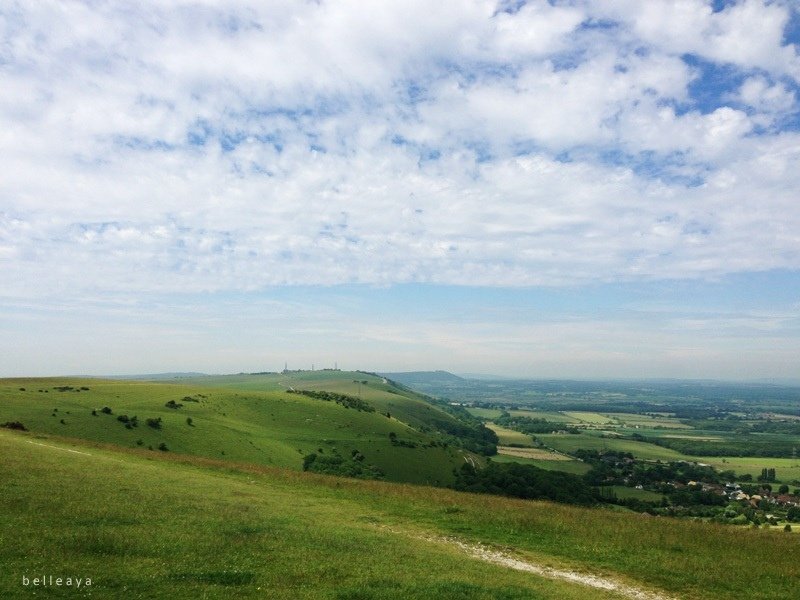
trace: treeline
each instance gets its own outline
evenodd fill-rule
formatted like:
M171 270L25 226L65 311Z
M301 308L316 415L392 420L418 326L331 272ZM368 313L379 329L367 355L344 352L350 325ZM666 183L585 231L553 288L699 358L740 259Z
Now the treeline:
M573 454L592 467L584 476L588 483L599 486L618 485L652 487L663 482L678 482L684 484L694 481L721 484L736 479L734 471L719 472L710 466L684 461L661 462L657 463L635 460L632 454L616 451L603 451L579 449ZM667 493L671 491L668 487L660 491Z
M674 438L665 438L649 437L633 434L631 439L650 443L675 450L681 453L692 456L707 456L764 457L787 458L792 457L798 445L796 442L777 440L753 440L745 438L740 438L735 441L709 441Z
M566 431L573 434L579 434L580 431L563 423L550 422L541 418L534 418L523 416L512 416L505 411L500 417L494 420L498 425L518 431L529 435L553 433L560 431Z
M485 468L478 469L469 464L465 464L456 473L456 480L451 486L455 490L479 493L485 493L527 499L540 499L572 504L588 505L597 504L599 500L599 492L585 481L581 476L557 471L549 471L530 465L515 463L498 463L490 462Z
M301 390L287 390L288 393L293 393L303 395L312 398L325 401L332 401L347 408L352 408L359 411L370 412L375 412L375 408L369 403L359 398L345 394L325 391Z
M764 433L794 435L800 435L800 421L794 420L790 421L763 419L754 422L750 422L740 417L733 415L729 415L722 419L689 420L685 422L696 429L710 431L722 431L740 433Z

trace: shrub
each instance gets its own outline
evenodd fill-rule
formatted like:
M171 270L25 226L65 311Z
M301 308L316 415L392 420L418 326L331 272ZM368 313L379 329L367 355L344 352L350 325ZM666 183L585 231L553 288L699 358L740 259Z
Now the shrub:
M157 417L159 418L147 418L146 420L146 424L150 427L156 429L161 429L162 424L162 420L161 417Z
M123 414L124 415L121 415L117 416L117 420L124 423L128 423L130 419L129 418L128 416Z
M96 408L95 410L94 408L91 412L92 416L98 416Z
M107 414L112 414L112 410L110 407L106 406L104 406L101 410L102 413Z
M1 427L13 430L27 431L27 429L21 422L17 421L10 421L0 425Z
M181 408L184 404L177 403L173 400L169 400L166 404L165 402L165 407L173 409L177 409Z
M186 421L187 425L192 426L193 426L193 420L191 417L187 417Z
M168 449L167 445L163 442L161 442L158 447L159 450L162 451L168 451Z

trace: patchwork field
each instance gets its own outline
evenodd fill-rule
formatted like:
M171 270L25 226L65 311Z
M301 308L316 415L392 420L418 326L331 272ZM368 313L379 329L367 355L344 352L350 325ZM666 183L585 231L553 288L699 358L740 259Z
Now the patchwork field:
M585 433L579 434L542 434L535 437L545 445L560 452L570 453L579 449L598 450L609 450L632 453L636 458L651 460L684 460L689 458L674 450L639 441L608 437L602 437Z

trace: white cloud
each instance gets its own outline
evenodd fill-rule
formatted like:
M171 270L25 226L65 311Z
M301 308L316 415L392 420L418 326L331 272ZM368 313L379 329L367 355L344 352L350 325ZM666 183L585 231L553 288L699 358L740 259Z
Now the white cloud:
M422 2L232 3L144 3L128 6L52 2L17 6L3 20L0 110L0 258L5 294L45 295L53 290L183 291L257 289L268 285L425 282L514 286L648 278L710 277L740 271L799 267L796 198L798 141L793 130L753 134L764 122L781 123L797 106L790 82L776 79L794 73L797 51L780 38L790 10L785 5L744 2L716 14L703 2L528 4L514 14L496 13L493 1L440 5ZM702 75L680 57L687 52L740 67L748 76L736 90L718 91L719 107L696 107L689 88ZM611 28L598 27L597 18L617 20ZM755 66L772 75L749 73Z
M729 5L714 13L710 2L703 0L658 0L643 2L636 0L618 0L612 3L589 2L598 16L614 18L629 24L641 42L672 55L695 54L713 62L728 63L747 68L757 67L778 75L788 75L800 82L800 56L794 46L783 44L784 31L791 16L791 3L759 0L742 0Z
M779 83L771 85L763 76L753 76L744 81L739 90L738 97L739 101L761 112L768 113L786 113L794 108L796 100L795 94L784 85Z

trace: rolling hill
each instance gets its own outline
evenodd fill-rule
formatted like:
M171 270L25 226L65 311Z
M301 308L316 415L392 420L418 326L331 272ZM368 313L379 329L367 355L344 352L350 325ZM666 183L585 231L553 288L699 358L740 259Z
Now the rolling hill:
M30 431L136 447L301 470L308 455L320 457L318 464L340 461L347 468L373 467L389 480L443 485L452 480L454 469L468 460L482 460L463 446L458 434L473 431L475 424L463 420L410 391L394 386L382 377L355 372L321 371L278 374L185 377L158 382L63 378L0 380L0 423L20 422ZM346 404L293 392L302 391L341 394ZM365 410L348 406L361 401Z
M170 452L154 452L43 434L0 429L0 512L0 598L24 598L29 596L123 598L264 598L352 600L425 599L450 600L553 600L558 599L721 600L742 596L762 600L793 597L798 576L797 536L669 519L646 518L630 513L470 494L423 486L339 478L255 465L245 465ZM33 578L62 577L62 587L33 588ZM63 587L65 577L93 580L91 588Z

